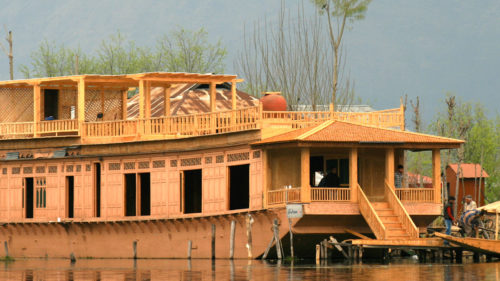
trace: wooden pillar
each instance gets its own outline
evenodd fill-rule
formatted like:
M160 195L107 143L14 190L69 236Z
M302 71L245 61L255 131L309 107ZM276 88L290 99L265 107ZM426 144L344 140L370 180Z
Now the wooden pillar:
M171 91L171 87L169 84L169 86L164 88L164 116L170 116L171 106L170 101Z
M145 103L144 114L144 118L149 119L151 118L151 82L149 81L145 81L144 90L145 96L144 94Z
M34 117L34 122L33 133L34 137L38 137L38 133L37 131L38 125L41 120L41 111L40 113L41 107L41 91L40 84L35 84L33 87L33 97Z
M146 82L143 80L139 80L139 119L141 119L145 118L145 94Z
M77 107L78 109L78 121L79 123L83 123L85 120L85 81L83 78L79 78L81 79L78 82L78 99L77 97L78 103Z
M402 98L401 97L400 104L400 119L401 117L400 124L400 129L404 131L405 129L405 113L404 106Z
M128 115L128 110L127 106L128 102L128 89L122 91L122 120L126 120Z
M440 149L433 149L432 152L432 180L434 191L434 203L441 203L441 166Z
M497 208L496 210L496 217L495 222L496 220L495 227L495 240L498 240L499 224L499 213Z
M304 147L306 148L301 148L301 198L301 202L310 202L310 148L308 147Z
M268 152L266 149L262 149L261 153L262 157L262 177L263 201L262 206L264 209L267 208L267 203L269 187L269 171L268 156Z
M236 97L237 93L236 88L236 81L232 81L231 86L231 96L232 106L232 110L236 110L237 109L237 105L236 101L237 101Z
M357 202L357 198L358 178L358 150L356 147L352 147L350 151L349 158L349 178L351 201L353 202Z
M386 149L385 160L385 177L390 186L394 187L394 148L388 148Z
M210 85L209 93L210 97L210 112L215 112L216 110L216 84L213 82L211 82Z

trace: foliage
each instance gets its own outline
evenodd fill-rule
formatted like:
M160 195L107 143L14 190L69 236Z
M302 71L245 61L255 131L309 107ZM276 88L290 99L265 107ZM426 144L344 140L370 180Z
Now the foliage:
M144 46L138 46L133 40L127 40L124 35L119 32L102 41L97 50L92 53L83 53L80 48L70 48L45 40L39 45L38 49L31 53L31 66L21 65L20 70L25 78L36 77L49 77L82 74L107 74L111 75L160 71L177 72L192 72L205 73L209 72L220 73L224 70L224 62L227 52L220 40L215 45L208 42L208 33L202 29L193 32L181 28L158 38L158 42L154 49Z

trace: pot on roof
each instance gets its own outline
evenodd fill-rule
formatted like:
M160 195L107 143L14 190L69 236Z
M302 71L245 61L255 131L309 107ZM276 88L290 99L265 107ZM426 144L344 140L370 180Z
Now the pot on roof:
M287 104L286 99L282 96L280 92L263 92L263 96L260 100L263 106L263 110L266 111L286 111L287 109Z

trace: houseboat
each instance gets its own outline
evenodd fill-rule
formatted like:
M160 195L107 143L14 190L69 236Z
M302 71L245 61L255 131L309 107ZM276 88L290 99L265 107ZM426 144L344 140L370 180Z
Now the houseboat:
M302 238L344 234L346 229L386 240L417 239L429 223L441 213L441 173L440 150L458 148L463 141L404 131L404 107L372 112L339 112L331 105L329 111L269 111L260 101L237 90L237 84L243 81L234 75L171 73L144 73L125 75L81 75L0 82L0 219L0 240L5 246L5 254L14 257L30 257L155 258L259 258L277 236L281 241L290 231ZM395 188L394 173L407 151L432 151L432 184L430 188ZM338 186L318 186L319 174L334 167L338 172ZM286 207L292 204L301 215L288 220Z

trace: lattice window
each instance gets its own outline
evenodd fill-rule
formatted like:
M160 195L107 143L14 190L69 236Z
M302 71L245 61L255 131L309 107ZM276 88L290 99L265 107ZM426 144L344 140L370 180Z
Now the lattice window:
M258 151L253 151L253 157L254 159L259 158L260 158L261 154L261 152L257 150Z
M44 177L39 177L35 178L35 182L36 200L36 208L46 208L46 178Z
M170 166L173 167L177 167L177 160L170 160Z
M145 169L149 168L150 163L147 161L142 161L144 162L139 162L139 169Z
M57 173L57 166L49 166L48 171L50 173Z
M3 105L0 111L0 122L33 122L33 88L2 88L0 91L0 99Z
M66 168L66 172L73 172L74 168L74 166L72 165L67 165Z
M91 171L91 165L90 164L86 164L86 170L87 172Z
M20 167L13 167L12 170L12 174L20 174Z
M81 172L81 167L82 169L81 165L76 165L76 172Z
M227 157L227 161L230 162L238 161L249 160L249 152L241 152L243 153L238 153L228 154Z
M37 166L35 169L36 173L45 173L45 166Z
M216 157L216 163L224 163L224 155L219 155L217 156Z
M190 166L201 165L201 157L194 157L196 158L191 158L181 159L181 166Z
M120 170L120 163L109 163L108 168L108 170Z
M164 168L165 166L165 160L157 160L153 161L153 168Z
M23 174L32 174L33 172L33 167L23 167Z
M205 164L211 164L213 159L213 157L205 157Z
M61 119L71 119L71 109L73 105L75 112L75 119L77 115L77 90L75 89L60 89L60 94L58 99L60 104L60 112L58 112L58 118Z
M127 170L131 170L135 169L135 162L125 162L124 165L124 169Z
M2 170L2 174L6 175L7 173L7 168L3 168Z

